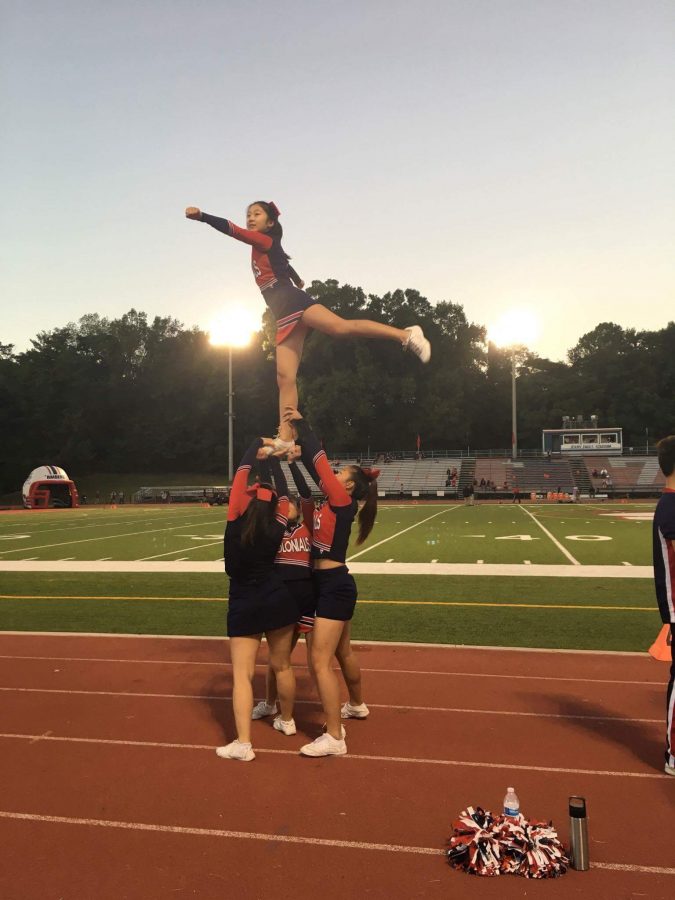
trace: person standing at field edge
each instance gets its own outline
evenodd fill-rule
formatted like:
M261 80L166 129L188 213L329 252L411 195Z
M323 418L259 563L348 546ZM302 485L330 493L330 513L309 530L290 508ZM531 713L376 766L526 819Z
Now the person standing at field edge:
M665 489L656 507L653 522L653 553L655 589L662 620L665 624L670 624L671 632L671 653L672 661L666 699L666 732L665 773L675 777L675 653L672 639L675 632L675 435L669 435L657 444L657 449L659 465L666 479Z

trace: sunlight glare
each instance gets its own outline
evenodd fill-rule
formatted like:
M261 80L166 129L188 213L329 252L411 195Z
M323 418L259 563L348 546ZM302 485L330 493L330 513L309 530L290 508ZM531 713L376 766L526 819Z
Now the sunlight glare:
M253 333L258 330L259 324L251 309L243 306L230 306L225 308L211 324L209 328L209 341L213 346L246 347L250 343Z

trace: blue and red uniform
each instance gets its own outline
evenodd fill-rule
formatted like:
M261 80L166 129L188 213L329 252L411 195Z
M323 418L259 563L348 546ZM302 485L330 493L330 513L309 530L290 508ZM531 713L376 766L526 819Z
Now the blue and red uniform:
M242 533L246 511L253 497L268 503L272 501L272 492L261 486L248 488L248 477L256 458L257 451L263 444L259 437L250 446L244 455L233 480L229 501L228 516L224 539L225 569L230 578L227 632L230 637L253 635L284 627L298 621L298 605L287 589L275 570L274 560L287 523L288 507L287 490L281 469L281 481L277 483L278 498L275 519L265 534L259 536L255 543L242 543Z
M666 488L656 507L653 523L653 553L654 575L656 594L662 621L671 625L671 651L672 661L667 694L666 763L671 767L675 767L675 652L672 641L675 631L675 490Z
M289 258L283 249L279 238L266 233L243 229L229 220L202 212L200 218L217 230L252 247L251 265L256 283L261 291L267 305L275 316L277 326L276 343L280 344L288 337L301 319L305 309L317 302L297 286L302 281L289 263Z
M275 565L281 578L300 606L300 616L297 623L300 632L305 633L310 632L314 626L315 596L312 575L311 550L314 504L311 498L311 492L297 464L293 462L289 467L300 497L301 518L295 523L288 523L275 559ZM273 463L279 465L278 460L272 459Z
M316 593L316 617L347 621L352 619L358 595L356 584L345 564L352 524L359 506L333 472L324 450L305 419L295 422L302 448L302 460L308 472L327 496L315 511L311 555L314 560L330 559L342 564L336 567L314 570Z

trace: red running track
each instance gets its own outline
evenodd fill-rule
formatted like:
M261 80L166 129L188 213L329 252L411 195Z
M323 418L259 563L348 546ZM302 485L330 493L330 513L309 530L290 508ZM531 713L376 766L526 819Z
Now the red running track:
M248 765L219 759L212 750L233 736L227 643L221 640L0 634L0 838L3 850L0 891L3 900L46 898L151 900L170 897L224 898L456 897L657 898L675 896L675 851L671 832L675 809L675 780L661 774L666 667L644 655L562 653L380 645L359 645L370 719L347 722L349 756L315 761L298 757L298 748L317 733L323 719L304 668L298 668L297 736L288 738L272 730L269 720L253 723L256 760ZM510 876L480 880L449 869L441 853L454 816L469 803L498 810L507 784L516 785L525 815L552 819L567 842L567 796L578 793L589 800L592 870L535 883ZM263 664L258 669L256 694L263 692Z

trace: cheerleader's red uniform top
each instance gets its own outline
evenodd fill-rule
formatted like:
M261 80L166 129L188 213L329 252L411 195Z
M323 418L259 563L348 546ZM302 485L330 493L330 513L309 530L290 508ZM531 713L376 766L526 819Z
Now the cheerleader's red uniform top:
M302 419L293 422L297 429L302 449L302 461L310 474L327 497L315 511L314 515L311 556L315 560L330 559L344 565L353 521L358 509L358 503L347 491L333 472L325 453L316 436L306 421Z
M201 212L200 219L219 231L252 247L251 263L255 281L262 293L266 303L274 314L277 325L276 343L280 344L287 338L301 319L305 309L317 302L297 286L302 281L289 262L289 258L283 249L279 238L263 232L249 230L239 227L229 220Z
M288 510L288 499L286 482L280 466L277 483L278 500L274 524L266 536L261 537L253 544L241 545L242 517L254 496L259 500L272 502L273 492L262 485L247 486L249 473L256 460L256 453L263 443L261 438L256 438L252 443L244 455L234 477L230 494L227 525L225 530L224 545L225 570L232 580L250 583L261 583L274 572L274 561L287 524Z

